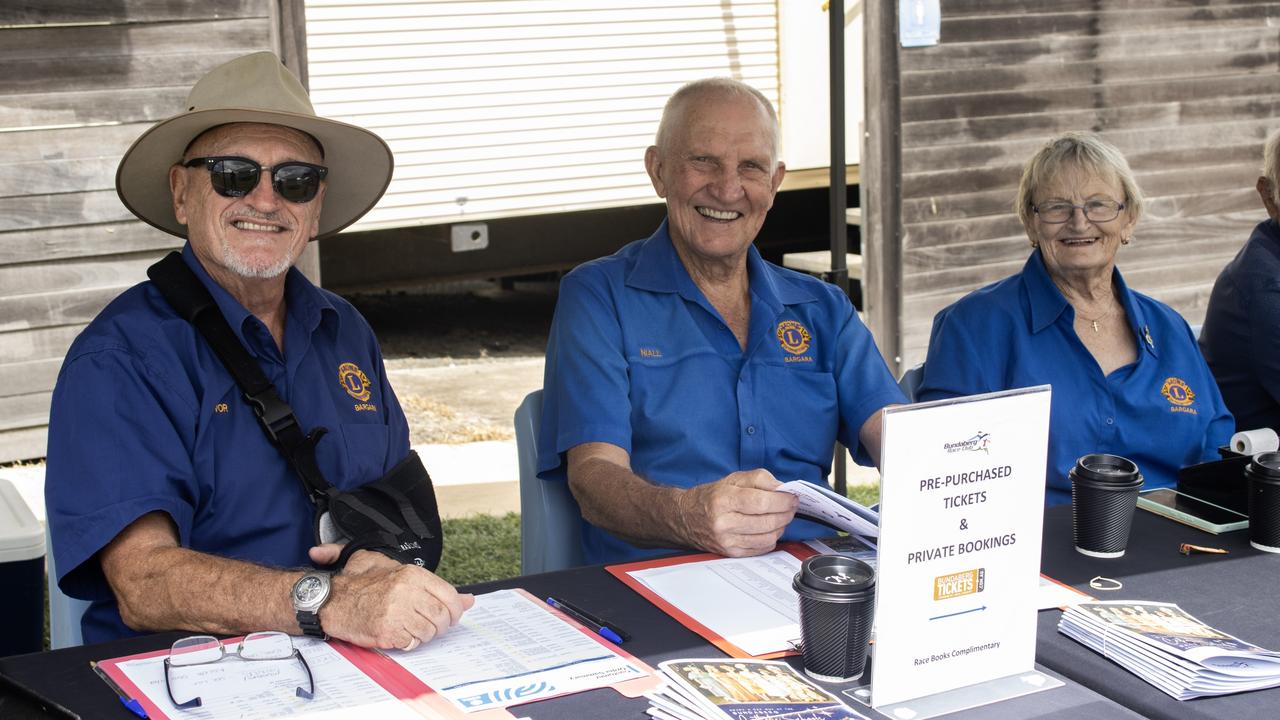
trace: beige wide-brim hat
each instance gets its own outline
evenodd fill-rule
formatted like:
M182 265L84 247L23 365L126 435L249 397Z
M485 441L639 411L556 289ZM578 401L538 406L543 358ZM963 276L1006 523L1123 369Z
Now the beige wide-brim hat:
M391 150L378 135L360 127L316 116L308 95L296 77L270 52L259 52L234 59L210 71L195 84L188 97L185 111L154 125L138 138L122 157L116 175L116 189L123 204L140 219L168 233L186 238L188 229L175 218L168 177L170 167L179 162L190 142L212 127L230 123L271 123L297 129L314 137L321 145L325 156L321 164L329 168L317 238L331 235L359 219L381 198L391 180L394 162Z

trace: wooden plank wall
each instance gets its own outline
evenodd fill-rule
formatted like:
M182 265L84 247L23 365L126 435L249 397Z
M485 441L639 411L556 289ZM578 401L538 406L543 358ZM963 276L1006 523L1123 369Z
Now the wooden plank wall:
M1262 142L1280 121L1280 3L1238 0L942 0L941 44L928 48L900 48L902 160L901 370L923 361L933 314L968 292L1019 271L1031 249L1011 207L1022 165L1051 134L1072 129L1097 131L1125 152L1150 203L1130 246L1121 249L1116 261L1131 286L1175 307L1192 323L1201 323L1213 281L1264 214L1253 188L1260 169Z
M114 173L121 154L149 124L178 112L191 85L210 68L244 53L280 47L277 0L204 0L195 3L160 0L6 0L0 4L0 462L41 457L45 454L47 416L52 388L67 347L84 325L121 291L145 278L145 267L182 241L135 220L119 201L114 190Z

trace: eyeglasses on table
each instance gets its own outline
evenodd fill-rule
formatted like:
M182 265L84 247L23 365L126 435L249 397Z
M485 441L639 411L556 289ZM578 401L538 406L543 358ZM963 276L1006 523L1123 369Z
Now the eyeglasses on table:
M277 661L297 659L307 673L307 688L297 687L295 693L297 697L309 700L314 697L314 680L310 669L303 655L295 648L289 635L273 631L252 633L246 636L232 650L214 636L204 635L185 637L174 642L164 662L166 687L170 700L175 707L182 709L201 707L202 699L198 696L181 702L174 696L171 672L173 668L184 668L216 663L229 656L235 656L245 661L254 662Z

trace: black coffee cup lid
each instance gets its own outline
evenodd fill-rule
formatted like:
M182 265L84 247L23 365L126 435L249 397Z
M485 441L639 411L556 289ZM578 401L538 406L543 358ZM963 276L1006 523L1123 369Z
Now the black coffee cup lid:
M1248 467L1259 475L1269 478L1280 478L1280 452L1265 452L1254 455Z
M861 592L874 585L875 577L874 570L866 563L857 559L839 555L819 555L808 558L803 562L798 578L799 582L808 588L823 592L843 595Z
M1096 481L1120 481L1139 477L1139 471L1137 466L1133 461L1120 456L1102 453L1087 454L1079 458L1075 466L1076 473L1083 478Z

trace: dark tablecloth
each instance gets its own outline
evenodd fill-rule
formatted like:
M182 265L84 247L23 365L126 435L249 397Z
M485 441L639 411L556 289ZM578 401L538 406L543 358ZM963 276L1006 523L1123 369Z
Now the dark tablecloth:
M1280 649L1280 555L1259 552L1250 547L1245 530L1215 536L1138 509L1125 557L1113 559L1090 558L1073 550L1070 505L1047 509L1042 554L1042 571L1101 600L1130 600L1172 602L1210 626L1266 649ZM1041 664L1151 718L1192 718L1213 720L1256 718L1272 720L1280 717L1280 688L1178 702L1130 672L1057 631L1061 611L1040 612L1036 658ZM1183 543L1229 549L1228 555L1199 554L1181 555L1178 547ZM1097 575L1117 580L1124 584L1119 591L1105 592L1089 588L1089 581Z
M106 685L91 672L88 662L163 648L184 633L168 633L78 648L0 659L0 718L61 717L54 712L41 710L26 697L29 692L44 696L85 718L130 718ZM583 606L598 615L617 622L634 636L624 648L652 665L668 659L696 657L722 657L722 653L597 566L498 581L466 588L475 593L520 586L539 597L554 595ZM948 716L957 720L1041 718L1047 720L1073 720L1139 717L1121 706L1070 681L1067 686ZM540 720L564 720L578 718L643 718L647 700L624 698L611 690L598 690L514 708L513 714ZM1046 645L1044 635L1056 635L1052 628L1059 611L1042 612L1042 623L1052 614L1048 629L1042 624L1041 643ZM1095 655L1085 659L1100 667L1110 663ZM884 717L867 709L854 706L870 716ZM1066 674L1041 667L1061 679ZM21 692L6 682L22 685ZM828 688L837 691L842 687L828 684Z

